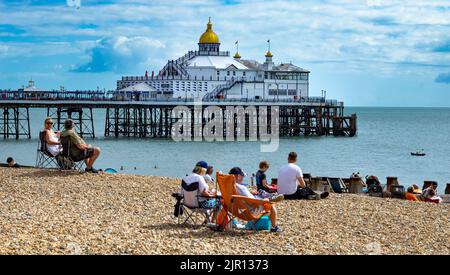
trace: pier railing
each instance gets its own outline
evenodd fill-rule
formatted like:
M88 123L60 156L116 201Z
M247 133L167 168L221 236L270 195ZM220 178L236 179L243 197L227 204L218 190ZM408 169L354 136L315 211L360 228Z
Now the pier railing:
M58 91L51 91L29 92L5 90L0 91L0 101L85 101L108 102L181 102L195 102L201 100L196 98L185 98L181 97L177 98L152 98L136 100L123 98L121 99L113 97L116 91L101 92L95 91L66 91L62 92ZM227 98L205 97L202 101L209 104L214 103L232 103L236 102L261 103L285 103L300 104L314 104L334 106L343 106L343 102L328 99L321 97L302 97L298 99L286 99L275 97L263 98L242 98L238 99L234 98Z
M93 91L90 97L79 92L71 92L65 91L60 94L56 91L35 93L12 91L0 91L0 135L3 139L26 137L31 138L30 117L29 108L47 108L47 116L54 118L57 129L62 129L65 120L69 118L77 122L77 130L79 134L95 138L93 109L106 109L105 136L150 137L170 137L172 133L172 125L181 118L172 115L172 111L179 106L189 109L193 118L199 104L202 111L211 106L219 107L224 114L229 107L234 108L240 107L259 110L263 108L275 109L279 110L279 128L280 136L303 136L316 135L355 136L357 130L356 115L345 116L343 103L336 100L328 100L322 97L312 97L295 99L280 99L276 97L259 99L231 99L214 98L207 101L196 101L202 99L184 98L156 98L145 100L115 100L110 94L100 93ZM246 117L246 127L250 127L250 118Z

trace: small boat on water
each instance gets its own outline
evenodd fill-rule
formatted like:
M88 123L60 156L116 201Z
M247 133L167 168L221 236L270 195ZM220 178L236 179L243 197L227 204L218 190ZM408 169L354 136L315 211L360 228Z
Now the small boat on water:
M414 156L426 156L426 154L423 149L422 150L414 152L411 152L411 155Z

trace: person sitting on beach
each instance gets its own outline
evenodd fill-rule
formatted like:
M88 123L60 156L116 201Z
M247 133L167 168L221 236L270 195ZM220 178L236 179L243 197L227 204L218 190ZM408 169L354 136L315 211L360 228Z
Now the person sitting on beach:
M215 197L217 192L210 191L204 177L208 168L208 164L203 161L199 161L196 165L191 174L183 178L183 184L187 186L184 187L188 187L192 184L197 183L199 188L195 191L189 191L182 187L182 192L184 199L184 203L188 206L194 208L200 207L204 209L212 209L216 207L216 201Z
M75 124L73 120L70 119L66 120L64 125L65 129L61 134L61 137L64 137L70 139L71 145L71 157L77 160L85 160L87 167L86 172L96 173L100 172L93 167L95 162L99 156L101 152L100 148L90 145L86 144L84 140L74 131Z
M11 157L8 157L6 161L7 162L7 166L10 168L18 168L22 167Z
M411 187L413 187L413 193L417 195L421 195L422 193L422 191L418 185L415 184Z
M425 200L427 199L431 199L433 196L431 195L431 191L434 191L435 194L437 191L438 184L437 182L433 182L429 187L424 190L423 189L422 195Z
M414 193L416 197L419 201L423 201L424 199L422 194L423 192L418 185L414 184L412 185L413 189L413 195Z
M213 181L212 175L214 171L214 170L213 166L208 166L207 169L206 173L204 177L206 182L209 184L214 184L214 179Z
M59 155L62 151L62 148L60 140L60 132L54 132L53 129L53 124L52 118L46 118L44 122L44 131L46 132L45 141L47 145L47 151L55 157Z
M264 191L268 193L277 193L276 188L274 188L274 186L268 184L267 179L265 172L270 168L269 163L266 161L261 161L259 165L259 169L255 176L256 181L256 185L258 189L258 191Z
M439 196L437 195L437 191L433 189L431 189L428 194L429 196L429 198L425 198L425 202L435 203L438 204L443 202L443 199Z
M289 200L308 199L323 199L328 197L330 193L325 192L320 195L314 192L311 188L307 187L303 178L303 173L300 167L296 165L298 156L295 152L291 152L288 157L288 164L281 167L279 171L278 182L278 193L283 194L285 199Z
M406 193L405 195L405 199L409 201L420 201L417 197L415 193L414 192L414 187L412 186L408 188Z
M284 199L284 196L280 195L275 196L271 199L267 198L261 198L258 193L259 192L254 191L250 191L244 184L243 186L243 181L245 174L240 167L235 167L230 170L229 174L234 176L236 189L238 194L245 197L258 199L265 200L272 202L278 202ZM272 225L271 232L276 233L281 233L282 229L277 225L277 211L274 205L271 205L271 209L269 211L269 218Z

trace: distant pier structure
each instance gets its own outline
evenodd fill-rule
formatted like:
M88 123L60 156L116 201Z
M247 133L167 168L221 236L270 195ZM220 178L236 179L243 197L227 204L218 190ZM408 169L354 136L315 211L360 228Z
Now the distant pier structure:
M335 100L326 100L326 93L321 97L310 97L310 71L290 62L276 63L274 52L269 38L263 60L245 59L239 51L239 41L236 41L236 53L232 56L230 51L222 51L219 35L214 32L212 21L210 17L205 29L198 39L198 48L188 51L185 55L169 61L159 72L136 76L123 76L117 83L116 91L66 91L62 86L60 91L43 91L35 87L34 82L30 81L28 86L16 91L0 91L0 134L4 139L26 137L31 138L29 115L29 108L46 108L48 116L54 118L57 128L61 130L65 119L70 118L75 120L78 132L84 137L96 138L94 126L94 109L106 109L104 136L109 137L141 137L166 138L180 134L172 131L179 121L190 121L193 129L183 124L182 133L199 137L198 125L209 127L210 121L209 113L214 105L214 120L223 118L223 134L228 138L232 133L244 137L254 138L256 133L268 133L276 128L280 136L355 136L357 132L357 115L345 116L343 103ZM244 109L244 115L229 114L230 108ZM263 125L258 124L259 118L265 117L266 110L271 118ZM214 127L212 136L220 136L221 127ZM181 117L173 111L180 106L185 110ZM201 101L200 113L197 101Z
M35 108L46 108L48 116L54 119L56 129L62 130L65 120L69 118L76 122L77 132L85 138L96 138L94 124L94 109L104 109L106 113L104 120L104 137L168 138L172 136L173 125L182 118L173 115L174 108L181 106L189 108L190 118L194 122L197 103L190 100L171 99L142 101L124 100L116 100L111 93L98 92L64 92L67 94L50 97L43 92L41 94L42 98L16 98L17 92L11 91L0 91L0 138L8 139L31 138L30 109ZM230 118L226 114L227 107L254 108L258 117L263 106L270 115L271 109L276 107L278 111L278 129L280 137L321 136L345 136L352 137L357 134L357 114L346 116L344 112L344 103L333 100L326 100L322 98L309 98L305 100L294 101L268 100L251 101L241 100L213 100L201 102L202 127L207 123L204 113L209 106L216 106L221 109L225 129ZM250 114L246 114L245 122L237 121L237 116L233 118L235 128L241 123L245 123L245 136L250 137L252 126ZM271 120L268 118L268 133L271 128ZM224 136L228 133L224 130Z

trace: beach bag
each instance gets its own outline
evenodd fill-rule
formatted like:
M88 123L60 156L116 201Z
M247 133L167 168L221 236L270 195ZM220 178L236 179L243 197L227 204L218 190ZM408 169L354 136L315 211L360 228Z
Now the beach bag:
M246 224L246 229L252 230L255 229L258 231L262 231L266 230L267 231L271 229L271 222L269 218L270 217L264 216L256 222L250 221Z
M181 201L177 201L177 202L174 207L174 216L177 217L182 216L183 214L183 207L181 205Z
M179 193L173 193L172 196L173 197L177 200L176 204L174 206L174 216L177 217L182 216L184 211L183 207L181 202L183 198Z

